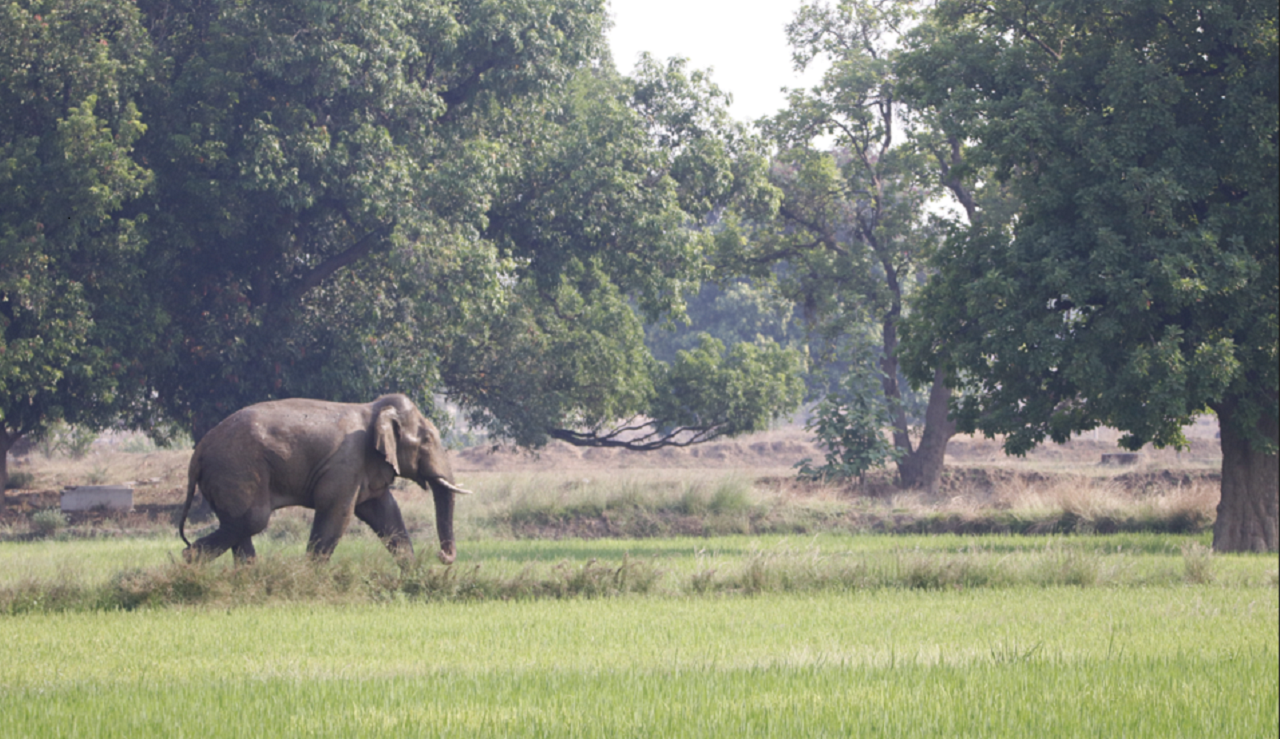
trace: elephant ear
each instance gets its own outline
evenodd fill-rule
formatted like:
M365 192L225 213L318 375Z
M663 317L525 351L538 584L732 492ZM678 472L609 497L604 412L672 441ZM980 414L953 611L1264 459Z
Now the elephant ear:
M391 465L397 476L401 473L398 457L398 438L397 429L400 421L396 408L388 406L379 410L374 422L375 438L374 442L376 450L383 455L385 461Z

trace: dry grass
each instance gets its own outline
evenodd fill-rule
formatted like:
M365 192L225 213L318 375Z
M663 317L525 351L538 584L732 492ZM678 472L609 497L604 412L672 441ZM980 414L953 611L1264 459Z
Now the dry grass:
M1146 475L1131 473L1124 477L1101 477L1078 473L1065 473L1052 476L1011 475L986 484L972 483L931 496L919 491L904 491L891 494L885 506L892 510L912 512L918 515L957 515L963 517L979 517L991 511L1003 511L1029 518L1045 518L1067 514L1086 521L1135 517L1152 518L1170 518L1183 517L1211 520L1219 497L1219 484L1213 475Z
M1115 439L1088 435L1063 446L1046 445L1022 460L1003 457L997 440L957 437L949 447L948 468L938 494L896 489L889 471L872 474L862 485L821 485L796 479L791 464L817 453L801 431L791 429L653 455L550 446L539 455L476 448L453 453L459 478L479 494L459 501L456 524L459 539L500 538L704 535L742 533L837 531L972 532L1076 532L1131 530L1200 531L1212 521L1218 496L1216 445L1207 429L1201 429L1188 453L1144 451L1141 463L1126 467L1100 466L1100 454L1115 450ZM100 440L83 459L33 452L11 464L11 471L21 472L26 488L7 492L8 507L0 510L0 538L34 536L34 514L58 506L57 492L68 485L134 483L135 513L72 515L66 527L44 533L65 536L91 535L172 534L172 516L184 498L189 451L156 450L138 435L116 435ZM415 536L432 535L434 509L429 494L401 481L396 493ZM302 539L310 525L307 512L280 511L267 535Z

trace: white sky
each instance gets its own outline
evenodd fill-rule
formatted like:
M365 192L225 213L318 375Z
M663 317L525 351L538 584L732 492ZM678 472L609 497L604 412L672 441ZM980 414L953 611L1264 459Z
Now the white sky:
M802 4L801 0L610 0L610 13L614 23L609 39L616 67L625 75L631 72L641 52L646 51L661 60L678 55L687 57L692 69L712 69L711 80L734 97L730 112L740 120L746 121L774 113L786 105L782 87L799 88L814 84L819 76L811 71L802 78L793 71L789 47L786 42L785 28Z

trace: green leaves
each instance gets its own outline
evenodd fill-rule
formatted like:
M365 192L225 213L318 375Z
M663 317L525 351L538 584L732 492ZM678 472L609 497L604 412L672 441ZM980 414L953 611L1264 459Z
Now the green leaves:
M1024 451L1047 436L1056 440L1103 423L1127 429L1129 446L1183 444L1179 427L1205 408L1246 398L1276 414L1277 291L1275 9L1264 3L1198 3L1078 5L945 2L911 34L902 68L911 100L929 106L952 135L978 143L973 158L992 163L1021 206L1010 230L986 225L955 233L935 262L941 273L927 288L906 344L920 377L939 365L951 368L950 382L967 393L956 407L962 428L1004 434L1009 451Z
M698 348L678 351L676 361L662 373L653 407L655 422L660 426L684 426L700 440L722 435L729 436L766 429L772 419L799 406L804 390L800 374L804 369L802 356L797 350L781 347L766 338L752 343L736 343L726 354L724 344L717 339L704 335Z
M135 10L129 3L67 0L10 3L1 10L5 32L0 38L0 420L0 435L8 440L42 431L50 422L62 419L91 425L107 423L126 404L137 399L135 383L122 380L133 369L128 360L132 339L119 331L128 322L133 337L146 337L152 328L144 296L128 307L115 302L120 294L136 291L141 240L137 229L143 218L123 219L119 210L141 196L151 181L151 172L134 158L133 147L146 130L135 101L151 51Z
M664 370L644 347L641 320L682 316L684 293L704 279L712 228L726 212L771 204L760 143L727 115L725 94L682 61L645 61L630 80L602 62L604 9L600 0L396 0L245 2L43 0L4 8L14 30L3 45L0 174L0 315L6 330L0 369L11 396L66 389L73 375L84 381L73 403L33 410L33 419L91 408L141 424L169 418L200 434L238 406L298 394L353 401L391 390L458 400L494 433L533 446L562 431L590 440L623 418L650 417ZM716 433L758 427L761 419L795 405L776 375L796 369L769 350L733 349L717 375L734 385L737 400L685 398L690 407L714 404ZM130 392L113 395L126 374Z
M828 393L817 405L811 418L806 424L806 430L812 432L824 449L824 463L815 469L807 457L797 465L800 477L823 481L841 481L856 477L863 480L867 471L886 465L886 461L899 459L904 454L882 432L894 421L873 370L864 365L853 367L841 380L837 390Z
M499 256L477 238L487 227L506 161L521 154L508 136L512 113L526 110L593 53L600 41L601 12L595 1L479 0L448 4L411 0L368 0L338 5L310 0L248 5L236 2L142 3L157 43L167 59L165 74L152 89L144 154L157 165L153 258L173 333L152 381L168 413L204 428L245 402L305 392L343 399L371 388L406 390L423 401L438 378L438 350L449 347L457 322L429 331L420 320L466 311L467 290L413 284L414 279L475 279L474 295L490 294ZM370 334L384 351L393 346L423 357L416 365L366 351ZM486 266L456 271L449 263Z
M653 360L644 349L639 318L597 265L572 263L553 291L542 290L533 280L519 282L492 312L478 314L467 335L461 336L447 357L443 375L451 396L472 411L473 421L521 445L539 446L547 442L550 430L566 426L589 434L609 424L645 412L652 397Z
M778 148L768 175L782 197L776 215L756 220L750 229L717 240L717 269L722 276L748 275L768 282L804 311L820 382L842 385L844 390L820 404L818 427L833 455L821 474L862 474L875 456L882 463L888 454L873 426L881 420L891 424L898 458L928 473L902 475L905 485L931 484L940 472L945 441L951 433L943 407L929 414L940 442L930 464L914 461L907 411L909 395L898 373L898 331L916 289L927 278L926 261L941 239L942 229L927 207L941 196L940 183L962 192L971 178L947 169L955 164L952 157L933 161L946 143L899 100L896 67L901 30L916 16L912 3L847 2L836 5L804 5L787 31L798 69L820 58L831 61L818 86L791 93L787 109L759 123ZM881 388L873 393L863 374L848 368L863 365L870 356L879 359ZM935 405L945 404L945 394L929 395ZM854 389L871 393L864 398L851 398Z

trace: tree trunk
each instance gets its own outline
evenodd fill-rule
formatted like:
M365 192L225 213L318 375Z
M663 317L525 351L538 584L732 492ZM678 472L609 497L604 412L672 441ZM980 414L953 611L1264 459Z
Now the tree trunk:
M914 451L910 451L898 461L899 480L903 487L925 489L931 494L936 494L939 488L945 453L949 439L956 433L955 423L948 418L949 389L944 384L942 370L936 370L925 415L925 424L920 444Z
M7 490L9 477L7 466L8 461L7 456L9 451L20 437L10 435L7 429L0 428L0 510L4 509L6 505L5 491Z
M1278 508L1280 504L1280 474L1276 452L1266 453L1258 449L1241 427L1244 420L1235 401L1214 407L1219 417L1221 446L1223 452L1221 494L1214 526L1213 549L1217 552L1276 552L1278 545ZM1280 420L1264 410L1254 428L1259 437L1270 441L1273 449L1280 440ZM1269 406L1264 403L1258 403L1265 409Z

